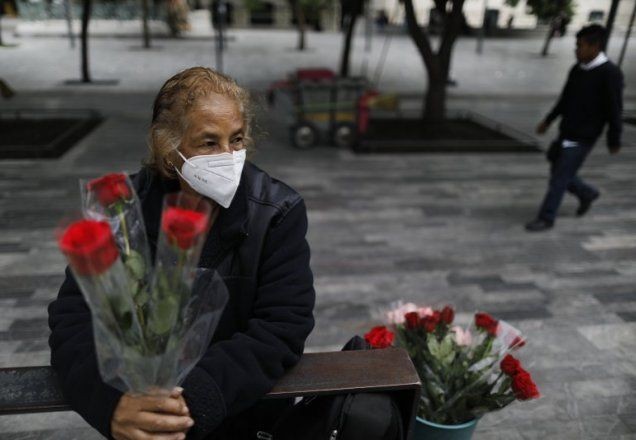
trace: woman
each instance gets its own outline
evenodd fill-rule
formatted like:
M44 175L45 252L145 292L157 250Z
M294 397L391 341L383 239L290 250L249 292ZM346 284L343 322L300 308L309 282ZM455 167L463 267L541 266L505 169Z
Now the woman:
M184 439L232 439L255 438L260 419L270 418L272 407L259 401L285 372L299 360L307 337L313 327L314 288L309 262L310 252L305 237L307 228L306 207L297 193L245 160L245 152L250 144L250 115L248 94L231 79L209 69L199 67L185 70L167 81L156 97L149 139L151 153L147 164L133 179L140 198L151 247L156 247L163 196L169 192L181 190L202 195L221 207L220 212L210 231L201 256L200 267L215 268L225 279L230 298L208 351L179 388L168 397L136 396L122 393L103 383L98 372L89 310L69 270L57 298L49 307L51 362L58 374L63 390L73 409L106 437L118 440Z

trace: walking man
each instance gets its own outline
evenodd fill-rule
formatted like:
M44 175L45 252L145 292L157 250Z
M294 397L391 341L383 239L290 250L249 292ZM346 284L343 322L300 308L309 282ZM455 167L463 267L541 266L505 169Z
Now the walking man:
M609 60L603 51L607 37L606 29L599 25L590 25L577 32L576 49L577 64L571 69L566 83L557 104L537 128L537 134L545 134L550 124L560 115L559 137L550 146L547 157L551 165L551 173L548 189L536 219L526 224L526 230L536 232L548 230L553 226L561 201L566 190L579 198L579 206L576 213L579 217L584 215L600 194L597 189L583 181L577 174L607 123L607 145L611 154L615 154L620 150L623 81L623 76L619 68Z

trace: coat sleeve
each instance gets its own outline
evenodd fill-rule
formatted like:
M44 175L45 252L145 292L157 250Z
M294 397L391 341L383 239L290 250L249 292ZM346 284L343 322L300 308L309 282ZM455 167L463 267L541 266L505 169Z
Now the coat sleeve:
M307 229L306 207L300 200L282 219L270 228L265 239L258 273L257 290L251 317L244 332L238 333L228 340L213 344L183 383L184 395L195 423L188 438L201 439L211 432L228 416L235 415L252 406L273 387L279 378L301 358L306 338L314 326L313 311L315 296L312 273L309 266L310 252L305 236Z
M621 147L622 120L623 100L623 76L619 68L615 68L610 70L607 80L607 105L608 119L607 142L608 147L612 148Z
M78 413L92 426L107 438L111 438L110 423L114 411L122 394L121 392L103 382L98 370L90 311L71 273L67 267L66 278L59 291L58 298L49 305L49 324L51 331L49 342L51 350L51 364L58 376L63 393L74 411Z

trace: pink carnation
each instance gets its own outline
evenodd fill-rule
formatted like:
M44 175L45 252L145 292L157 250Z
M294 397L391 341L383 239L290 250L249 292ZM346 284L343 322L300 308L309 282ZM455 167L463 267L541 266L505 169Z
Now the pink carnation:
M388 324L392 324L399 325L404 324L405 320L404 316L410 312L419 312L418 308L415 304L411 303L405 303L407 304L402 304L398 307L392 310L388 311L386 315L386 319Z
M422 318L433 315L433 309L429 307L422 307L417 309L418 314L420 318Z
M455 340L458 346L470 346L472 343L472 336L469 330L464 330L458 326L454 326L451 330L455 335Z

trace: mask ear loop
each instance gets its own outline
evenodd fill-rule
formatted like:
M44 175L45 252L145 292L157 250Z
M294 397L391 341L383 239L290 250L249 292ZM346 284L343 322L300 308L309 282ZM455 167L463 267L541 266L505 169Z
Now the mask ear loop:
M183 161L196 168L197 168L197 166L191 162L180 152L178 148L173 151L176 151L178 155L182 158ZM182 173L181 173L179 169L172 161L168 160L167 161L174 169L179 176L184 180L186 180Z

